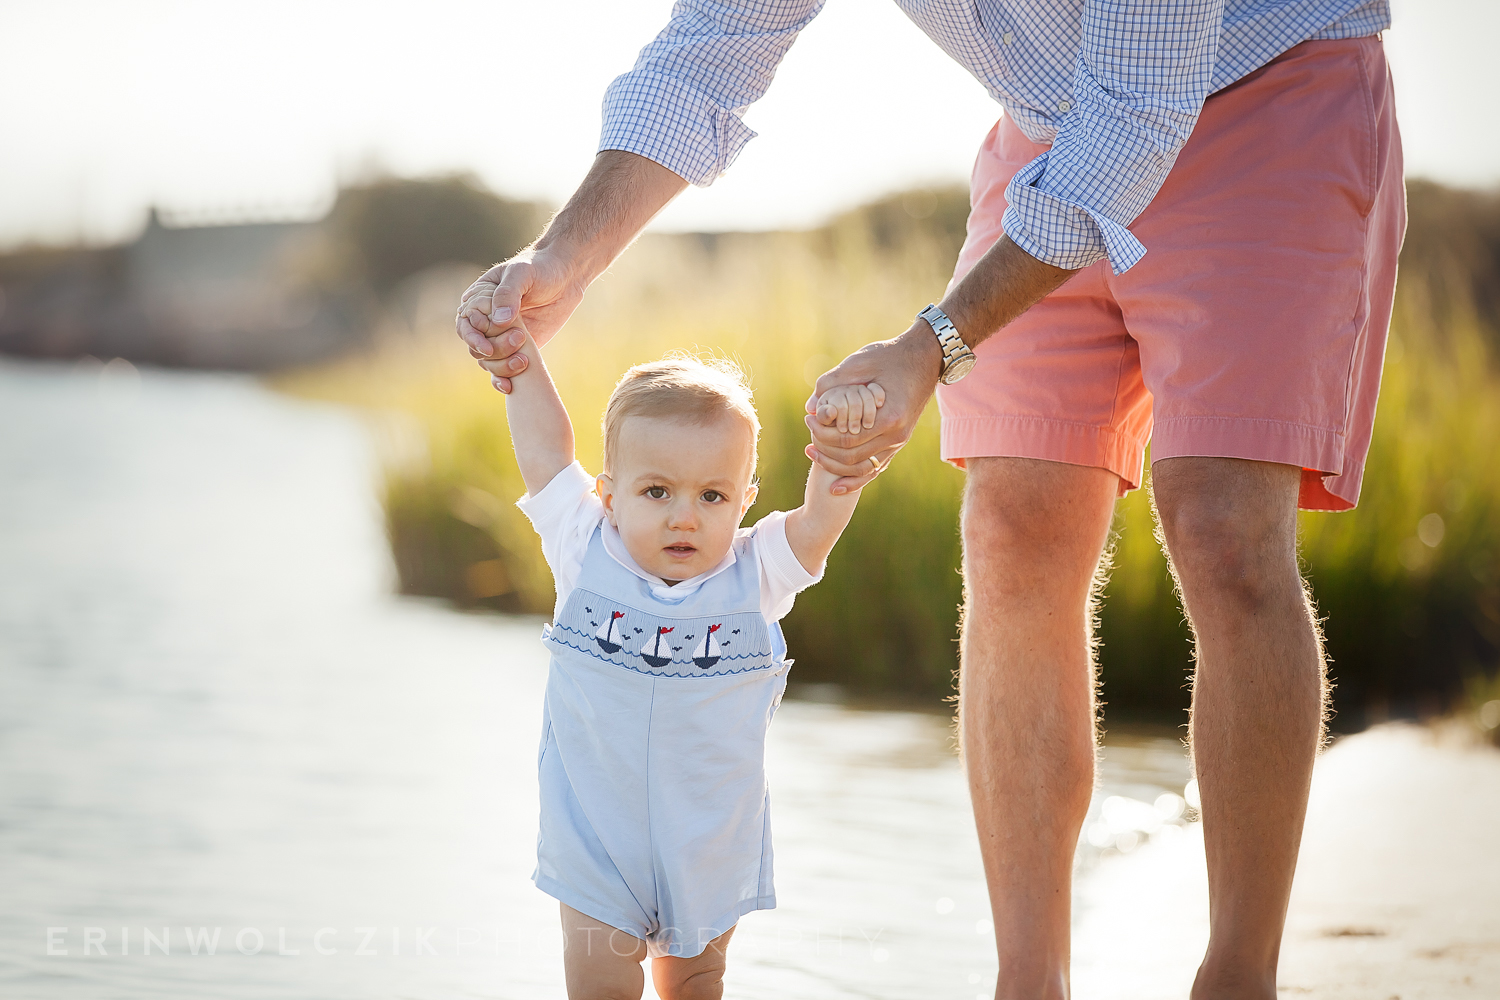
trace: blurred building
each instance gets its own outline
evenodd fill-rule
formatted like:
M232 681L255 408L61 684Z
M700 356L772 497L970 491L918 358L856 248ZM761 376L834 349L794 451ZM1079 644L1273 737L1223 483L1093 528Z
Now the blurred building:
M0 284L4 297L0 315L0 352L42 357L115 356L164 365L228 369L267 369L305 362L332 355L359 339L361 323L347 296L318 286L319 261L330 253L323 222L275 222L193 226L169 225L154 208L140 237L126 246L102 249L22 252L0 259Z
M0 353L39 357L123 357L136 362L195 368L264 370L314 362L364 344L405 283L429 269L454 262L484 266L526 244L546 216L540 206L499 198L465 177L433 180L385 180L341 191L330 213L316 221L268 221L207 225L182 224L152 209L140 237L127 245L103 248L28 249L0 255Z

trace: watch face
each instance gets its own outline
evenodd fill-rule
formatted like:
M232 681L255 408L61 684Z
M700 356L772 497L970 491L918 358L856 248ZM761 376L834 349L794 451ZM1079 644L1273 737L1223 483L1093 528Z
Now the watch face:
M941 381L946 384L956 383L970 372L977 362L977 357L971 353L953 360L944 370Z

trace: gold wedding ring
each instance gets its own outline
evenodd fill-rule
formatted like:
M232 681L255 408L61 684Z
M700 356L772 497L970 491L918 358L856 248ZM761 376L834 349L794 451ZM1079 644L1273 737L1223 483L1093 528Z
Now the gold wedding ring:
M872 465L876 474L880 473L884 467L877 456L872 455L868 459Z

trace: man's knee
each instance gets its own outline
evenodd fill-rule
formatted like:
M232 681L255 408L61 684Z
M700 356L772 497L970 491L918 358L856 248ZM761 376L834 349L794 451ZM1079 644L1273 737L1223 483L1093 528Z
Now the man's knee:
M1113 509L1117 478L1106 470L1027 459L969 459L962 518L966 583L971 591L1025 592L1086 589L1093 578L1107 535Z
M1174 569L1190 603L1200 594L1254 608L1285 598L1291 585L1300 589L1296 560L1296 500L1300 471L1293 467L1230 459L1166 459L1153 467L1157 512Z

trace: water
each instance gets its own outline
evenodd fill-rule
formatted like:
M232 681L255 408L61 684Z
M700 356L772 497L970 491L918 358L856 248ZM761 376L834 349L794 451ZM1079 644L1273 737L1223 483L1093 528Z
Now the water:
M545 661L535 620L459 614L429 602L392 598L368 436L350 414L282 399L244 378L0 362L0 995L16 998L551 997L562 995L556 904L529 885L536 823L534 768ZM776 823L779 909L745 917L731 952L732 997L971 997L989 992L995 973L978 849L963 779L942 717L786 701L772 729L769 765ZM1184 790L1182 751L1169 737L1137 737L1112 743L1080 860L1076 980L1110 981L1104 961L1122 913L1108 887L1156 865L1178 873L1194 835L1157 796ZM1163 981L1181 979L1180 955Z

